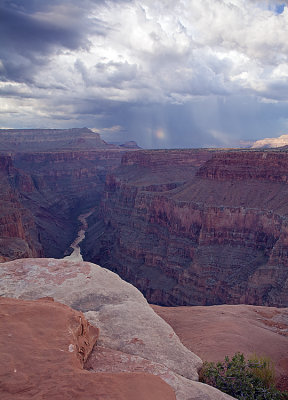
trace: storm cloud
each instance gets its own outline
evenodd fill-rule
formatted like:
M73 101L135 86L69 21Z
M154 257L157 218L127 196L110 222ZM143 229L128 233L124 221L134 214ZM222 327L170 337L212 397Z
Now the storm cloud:
M144 147L234 146L241 140L252 140L288 133L288 8L286 2L262 0L185 0L181 1L165 0L158 2L151 0L85 0L81 1L1 0L0 5L0 123L2 127L21 128L86 126L98 130L107 141L137 140Z

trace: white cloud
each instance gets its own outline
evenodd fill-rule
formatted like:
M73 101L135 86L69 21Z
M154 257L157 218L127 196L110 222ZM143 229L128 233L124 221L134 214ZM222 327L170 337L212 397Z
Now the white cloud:
M6 64L0 60L0 73L8 72L4 79L6 88L17 74L17 66L20 62L25 72L18 85L10 83L9 105L27 116L34 109L35 115L56 118L63 112L73 112L72 120L81 114L100 116L104 113L101 102L109 109L109 102L144 104L184 104L201 98L251 96L263 104L288 101L288 7L279 15L275 7L283 2L260 0L164 0L157 2L153 0L112 1L108 2L85 0L82 9L77 2L67 9L67 3L61 0L54 0L52 6L34 13L33 20L42 21L50 28L51 22L61 28L55 37L50 31L39 59L36 46L30 46L34 53L15 50ZM211 134L223 131L217 129L209 129ZM69 34L74 31L73 40L69 41ZM53 46L47 43L53 39Z
M175 97L184 99L202 95L230 93L248 89L261 95L274 79L287 79L288 29L288 12L287 7L280 16L265 7L258 7L268 2L253 2L245 0L222 1L218 0L204 0L200 2L195 0L178 2L170 1L157 2L150 0L140 0L125 4L111 3L109 7L99 5L93 14L108 28L104 36L89 35L90 46L89 51L71 51L62 55L56 55L43 70L53 84L56 76L68 89L73 91L73 85L77 84L77 91L87 94L87 86L90 94L110 98L139 101L144 95L150 94L154 101L172 101ZM39 80L43 81L43 71L39 76Z

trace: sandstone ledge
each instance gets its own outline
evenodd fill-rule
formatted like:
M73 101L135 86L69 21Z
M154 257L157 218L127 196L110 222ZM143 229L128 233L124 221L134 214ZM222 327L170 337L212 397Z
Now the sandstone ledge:
M133 359L134 367L127 370L127 364L114 362L99 376L97 368L91 368L97 373L89 374L86 370L80 372L90 381L100 382L102 378L105 386L108 382L107 371L113 369L121 378L128 385L127 390L133 391L137 387L145 393L145 386L157 393L159 381L164 385L163 379L171 385L175 391L177 400L223 400L231 398L215 389L194 381L198 379L197 371L202 363L200 358L187 349L181 342L171 327L155 313L139 291L131 285L121 280L117 275L94 264L83 262L75 262L67 260L43 259L23 259L0 264L0 294L4 297L15 297L21 299L35 299L48 296L77 310L82 311L91 324L100 329L98 344L112 352L119 351L129 360ZM76 378L75 387L69 388L73 393L71 398L83 398L78 396L82 389L82 381L78 383ZM154 375L150 386L145 377L147 372ZM65 380L61 381L58 393L64 393ZM173 398L167 388L161 393L168 393L166 399ZM115 377L110 379L112 383L111 391L116 385ZM149 396L136 398L148 400L154 399L149 393ZM112 395L102 399L123 399ZM127 383L128 378L124 373L128 372L132 380ZM131 392L122 398L130 399ZM45 323L52 326L47 318ZM154 398L161 399L160 394ZM75 380L70 377L70 382ZM138 376L140 372L142 379Z
M216 306L178 307L176 308L153 306L153 309L172 326L184 345L192 351L197 353L203 360L212 361L222 361L226 355L231 356L238 351L243 353L247 356L254 354L261 356L268 356L275 365L276 374L279 388L283 390L288 390L288 308L283 308L267 307L247 305L220 305Z
M0 300L1 311L0 344L1 361L0 366L0 396L2 400L50 399L63 400L69 399L85 400L95 398L102 400L110 399L121 400L147 399L162 400L176 400L173 390L158 377L144 373L120 374L103 373L94 375L82 369L83 363L89 354L98 336L98 330L88 324L82 313L73 310L61 304L45 300L35 301L27 301L4 298Z

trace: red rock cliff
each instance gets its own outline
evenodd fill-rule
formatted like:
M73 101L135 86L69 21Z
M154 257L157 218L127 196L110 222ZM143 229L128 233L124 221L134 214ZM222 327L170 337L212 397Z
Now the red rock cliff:
M0 156L0 261L10 260L25 257L35 257L43 255L42 248L37 239L36 228L32 214L21 204L21 200L18 192L13 184L13 179L17 172L13 166L13 162L9 154L4 156Z
M107 144L106 148L83 150L69 150L37 152L25 151L26 152L1 153L0 158L1 185L0 214L1 221L0 236L7 238L15 238L14 245L12 239L0 241L0 254L4 260L22 257L40 256L63 257L65 251L73 241L78 228L77 216L89 208L97 206L104 186L106 173L120 164L121 157L126 150L115 148L110 148ZM15 246L14 251L10 250L11 246Z
M158 168L157 163L157 152L132 153L125 156L121 168L107 179L101 213L90 220L90 229L85 245L87 256L104 266L112 266L122 276L139 287L151 302L167 305L202 305L228 303L232 304L243 303L280 306L288 306L287 284L288 274L288 202L287 170L288 153L271 151L221 151L214 153L199 150L196 154L186 151L188 162L179 168L175 162L178 156L182 163L181 150L172 152L171 163L169 151L162 152ZM148 184L151 180L155 183L153 191ZM152 166L150 170L147 160L152 160Z
M38 231L40 240L43 246L45 256L57 257L63 257L64 252L73 241L78 227L77 216L93 206L97 206L99 199L104 187L106 173L120 164L123 151L111 149L107 150L43 152L37 153L17 153L13 155L13 162L19 173L15 178L15 185L20 193L22 204L32 212Z
M121 156L126 150L102 141L99 134L85 128L72 129L0 130L0 167L2 192L0 201L2 229L2 236L9 238L10 242L1 242L0 256L4 259L43 255L55 257L63 257L64 253L72 242L78 229L77 216L91 207L97 207L104 185L106 173L120 164ZM13 255L9 249L13 243L13 237L16 245Z

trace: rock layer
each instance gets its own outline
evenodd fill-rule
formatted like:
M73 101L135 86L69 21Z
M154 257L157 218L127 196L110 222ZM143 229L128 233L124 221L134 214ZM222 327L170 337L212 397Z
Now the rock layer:
M212 400L227 400L233 398L207 385L198 382L192 381L177 374L161 364L149 361L141 357L97 346L93 350L84 366L90 371L96 372L108 372L112 370L114 373L125 372L136 372L151 373L159 377L173 388L175 392L177 400L197 400L201 399Z
M194 307L179 307L175 308L155 306L152 307L164 320L170 324L185 346L195 353L199 354L202 359L208 361L223 361L226 355L231 356L238 352L244 353L248 357L254 354L267 357L272 361L275 366L276 375L279 388L283 390L288 390L288 308L282 308L242 305L220 305L207 307L198 306Z
M139 291L131 285L121 280L116 274L90 263L51 259L23 259L0 264L0 297L13 297L24 299L34 299L47 296L83 312L88 321L94 326L101 329L97 343L101 348L94 349L85 366L94 374L81 376L84 382L91 379L98 387L99 399L112 398L116 400L135 398L135 387L142 391L139 399L166 399L173 398L165 385L159 388L159 380L164 385L161 378L174 388L178 400L227 400L231 398L215 389L195 381L198 377L197 371L203 362L183 345L171 327L155 313ZM71 393L72 398L85 398L78 395L82 384L70 376L70 382L74 382ZM66 380L61 378L62 383L58 385L60 396L67 387ZM116 393L117 384L121 389L125 383L125 388ZM116 373L116 376L106 375L107 371ZM53 330L53 322L48 326ZM152 378L147 373L157 375ZM104 388L101 393L99 390L104 384ZM41 321L42 331L45 324ZM111 384L110 390L108 384L110 378ZM129 377L122 374L129 372ZM72 349L69 343L68 348Z
M165 305L206 305L226 303L231 304L243 303L284 307L288 305L287 289L288 281L288 199L288 151L253 151L249 150L229 151L173 151L145 151L126 154L119 169L108 176L100 211L89 219L90 225L83 248L87 258L112 269L139 288L150 302Z
M120 163L123 151L116 149L102 149L102 150L29 153L18 153L13 155L13 163L20 173L16 178L15 185L21 196L21 202L33 215L40 241L43 247L44 255L58 258L63 257L65 251L74 240L78 227L77 216L90 209L97 206L103 189L106 173ZM28 179L22 180L23 173Z
M38 146L35 131L25 133L33 151L22 152L23 142L18 153L3 153L1 159L3 193L1 200L0 261L18 257L41 256L61 257L70 254L70 248L79 228L77 217L91 209L96 209L89 219L89 228L81 250L85 259L110 268L138 287L152 303L168 305L188 305L235 304L244 303L284 307L288 305L288 258L287 181L288 153L285 149L261 151L251 150L226 151L206 150L147 150L129 151L108 145L90 130L58 131L42 131L45 140ZM47 138L51 151L41 151ZM77 149L78 138L83 145ZM116 169L123 155L122 165Z
M186 349L175 334L171 327L155 314L141 293L131 285L123 281L115 274L94 264L85 262L75 262L67 260L45 259L23 259L0 264L0 296L13 297L24 299L35 299L48 296L75 309L83 312L90 323L99 328L101 333L98 340L100 345L143 357L156 362L161 363L179 374L191 379L198 379L197 371L201 365L201 360L195 355ZM127 320L132 322L127 324Z
M133 400L137 397L142 400L158 399L176 399L173 390L159 378L152 375L137 373L126 374L122 373L116 374L109 373L97 374L92 374L82 368L83 364L90 352L96 340L98 333L97 329L89 325L82 313L72 310L64 305L47 300L33 301L28 301L0 298L1 307L0 346L1 351L0 372L0 395L3 400L27 400L32 398L43 399L83 399L96 398L100 400L108 399L123 400Z
M109 145L101 139L99 134L87 128L73 128L71 129L0 129L0 146L2 151L32 153L34 152L68 150L76 150L74 149L86 150L104 148L114 148L118 146Z
M15 250L11 240L0 247L0 257L4 260L25 257L45 256L62 257L73 241L78 228L77 217L84 212L93 207L97 207L104 185L106 173L120 164L121 156L129 150L106 144L97 134L84 127L84 129L56 130L0 130L0 179L1 183L0 210L1 221L0 237L9 238L15 238Z
M39 256L43 255L42 247L38 240L37 232L35 222L32 214L22 203L20 193L17 191L13 182L18 173L13 164L12 156L8 155L0 156L0 261L10 260L18 258Z

